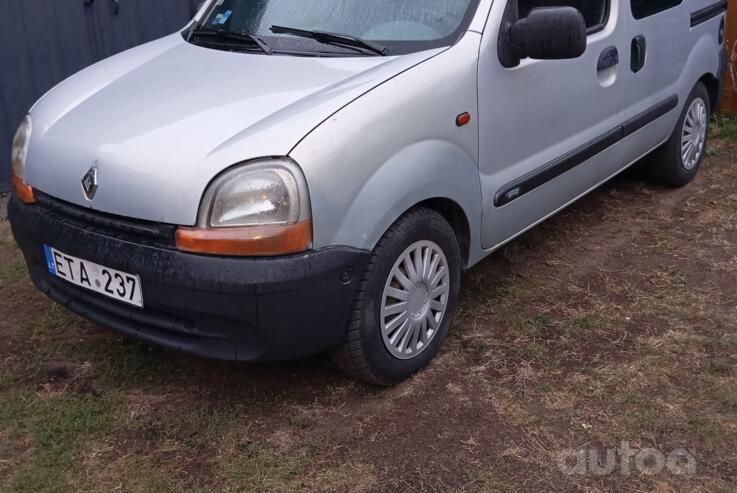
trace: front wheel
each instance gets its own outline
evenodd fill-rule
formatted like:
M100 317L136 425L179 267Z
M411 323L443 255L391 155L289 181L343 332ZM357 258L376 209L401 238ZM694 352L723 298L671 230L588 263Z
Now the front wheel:
M706 147L708 142L711 111L709 94L705 86L700 81L690 94L675 130L669 140L654 155L649 171L651 176L656 182L667 186L680 187L690 183L696 176L706 154Z
M399 219L380 240L362 277L343 345L332 353L333 359L343 370L368 382L379 385L392 385L400 382L425 367L436 355L447 334L459 295L461 262L458 245L452 227L441 215L427 208L416 208Z

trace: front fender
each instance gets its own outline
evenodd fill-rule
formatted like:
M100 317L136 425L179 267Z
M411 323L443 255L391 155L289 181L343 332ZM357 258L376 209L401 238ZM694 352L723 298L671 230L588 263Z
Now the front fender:
M481 185L477 166L462 149L448 142L436 140L413 144L394 155L381 166L360 189L346 211L333 236L329 241L333 244L353 246L357 248L373 249L382 236L399 217L414 206L429 199L443 198L453 201L464 211L470 227L470 245L478 245L480 240L477 236L481 222Z
M469 265L480 259L481 189L478 169L477 66L480 34L469 32L452 48L435 55L379 85L341 109L308 134L289 154L304 170L311 198L315 248L342 245L371 251L381 237L400 216L415 205L428 199L445 198L456 202L465 213L470 231ZM464 111L472 114L471 123L460 127L456 124L456 117Z

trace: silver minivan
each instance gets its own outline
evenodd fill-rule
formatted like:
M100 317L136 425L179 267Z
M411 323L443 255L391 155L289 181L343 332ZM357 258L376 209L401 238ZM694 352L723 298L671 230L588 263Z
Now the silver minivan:
M341 368L372 383L389 386L420 370L434 357L447 334L458 298L461 272L650 153L649 172L659 183L681 187L694 178L704 158L711 112L718 106L726 68L724 0L209 0L183 31L128 51L94 65L58 85L33 106L14 139L12 161L14 196L8 208L13 231L37 288L70 310L141 342L214 358L238 361L277 361L330 351Z

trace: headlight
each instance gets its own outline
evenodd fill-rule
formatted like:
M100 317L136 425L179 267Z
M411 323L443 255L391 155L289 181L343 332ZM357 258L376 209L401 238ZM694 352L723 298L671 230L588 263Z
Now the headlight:
M294 163L284 160L275 160L261 163L247 164L227 172L215 180L209 188L203 200L200 221L200 227L239 227L294 224L311 218L307 188L301 171Z
M22 180L25 176L25 167L32 127L31 119L28 115L18 128L18 129L13 139L12 144L11 156L12 170L13 174Z
M16 196L23 202L27 204L31 204L35 203L35 199L33 189L25 183L25 172L28 149L32 128L31 118L28 115L19 127L13 139L11 151L11 170L12 168L11 180L12 186Z
M312 227L310 201L305 179L299 167L291 160L285 158L259 161L245 164L227 171L213 181L203 197L197 228L178 228L176 238L178 248L184 251L217 255L270 256L298 253L309 249L312 244Z

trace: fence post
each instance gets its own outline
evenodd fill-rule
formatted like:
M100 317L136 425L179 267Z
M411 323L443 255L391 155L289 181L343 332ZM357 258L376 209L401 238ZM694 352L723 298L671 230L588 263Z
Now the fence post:
M737 115L737 81L734 80L735 67L731 65L737 62L737 6L734 2L730 2L727 15L727 44L728 54L730 58L730 68L726 76L724 98L722 103L721 110L732 115Z

